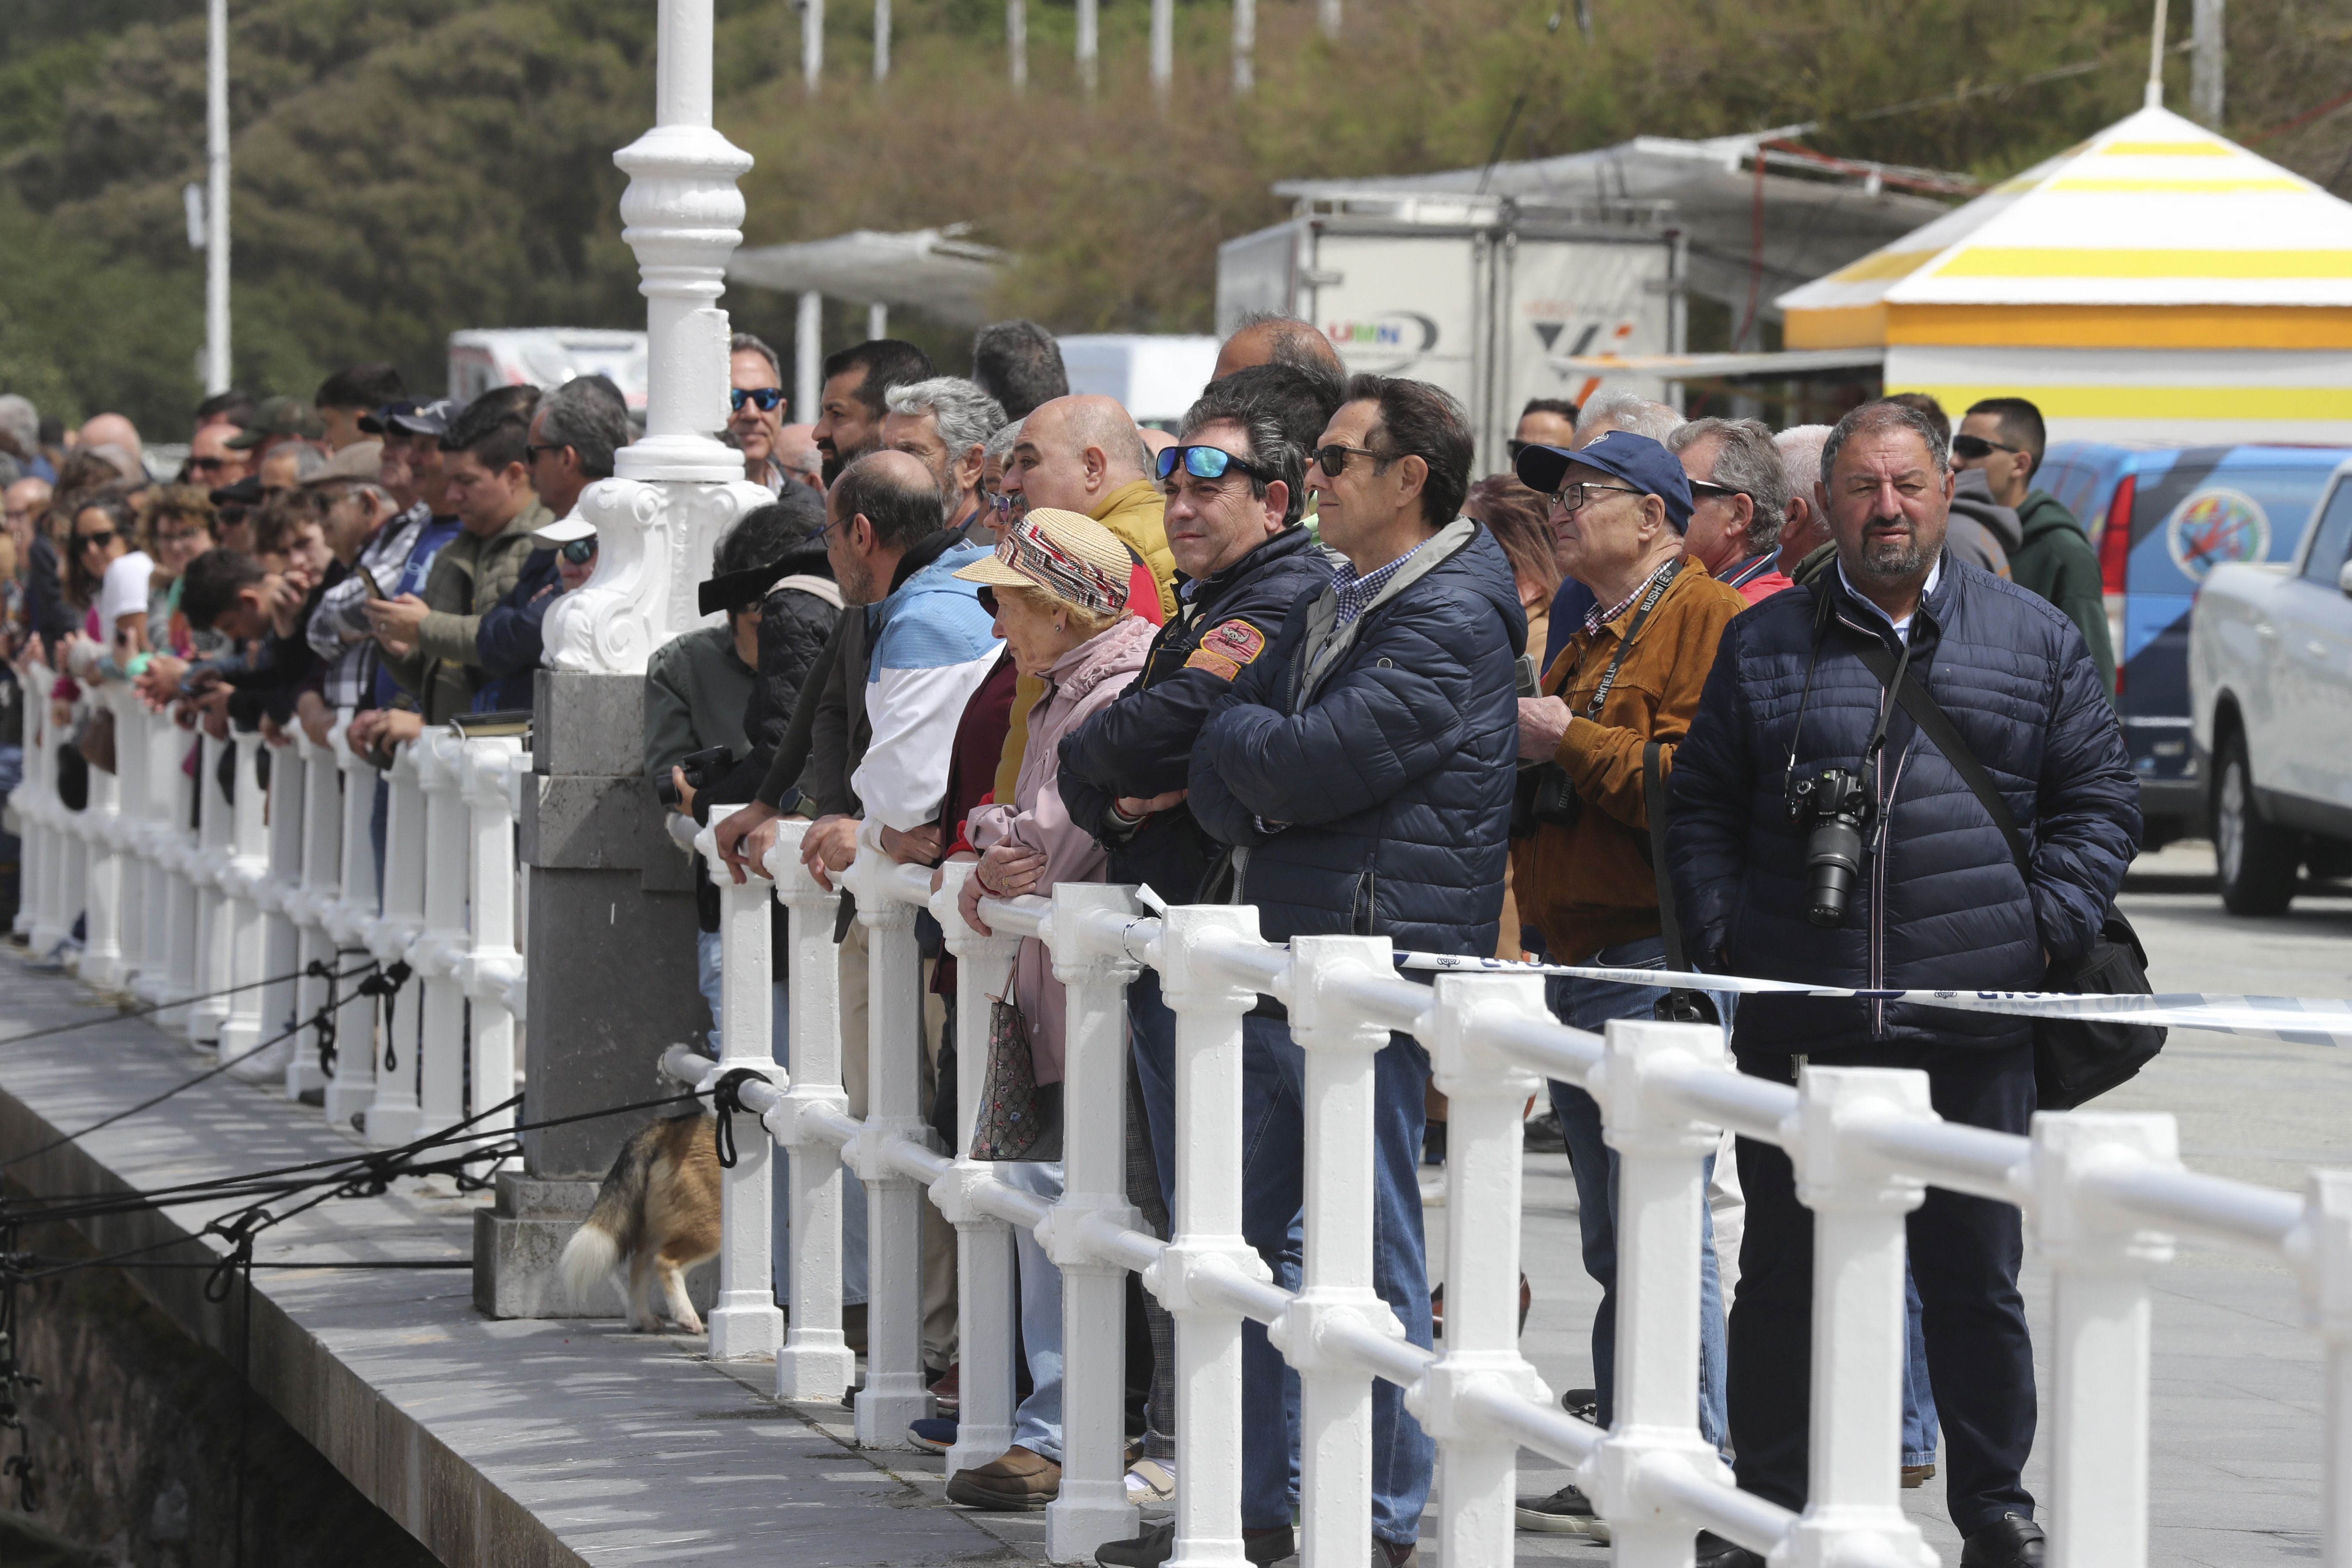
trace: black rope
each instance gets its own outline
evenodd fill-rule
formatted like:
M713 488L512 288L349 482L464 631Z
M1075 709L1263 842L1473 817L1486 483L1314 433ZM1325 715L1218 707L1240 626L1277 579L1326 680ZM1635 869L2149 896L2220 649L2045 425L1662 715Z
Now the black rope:
M283 984L317 973L325 961L314 959L310 965L298 971L192 996L131 1008L122 1008L68 1024L50 1026L0 1038L0 1047L109 1023L146 1016L163 1011L192 1006L195 1004L254 989ZM363 967L344 976L366 973Z
M711 1106L717 1119L714 1139L718 1163L721 1169L733 1169L738 1162L738 1152L733 1125L733 1114L751 1112L740 1100L740 1091L745 1083L752 1081L768 1082L765 1073L754 1068L735 1068L719 1076L711 1091Z

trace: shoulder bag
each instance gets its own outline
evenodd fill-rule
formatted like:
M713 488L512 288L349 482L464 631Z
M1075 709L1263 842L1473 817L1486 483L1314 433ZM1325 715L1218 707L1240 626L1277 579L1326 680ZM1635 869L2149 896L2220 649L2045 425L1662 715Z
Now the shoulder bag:
M992 999L988 1053L971 1157L982 1162L1055 1161L1061 1158L1060 1085L1040 1087L1035 1080L1029 1026L1015 999L1013 982L1018 956L999 996Z
M2039 1107L2048 1110L2070 1110L2128 1080L2160 1052L2168 1033L2164 1027L2113 1018L2034 1018L2034 1057ZM1915 673L1906 669L1895 699L1968 784L2002 834L2029 888L2032 881L2032 850L1993 780ZM2084 994L2151 994L2145 949L2126 917L2110 902L2098 936L2083 955L2052 964L2045 984L2053 991ZM1870 647L1860 655L1883 685L1892 685L1895 663L1882 647Z

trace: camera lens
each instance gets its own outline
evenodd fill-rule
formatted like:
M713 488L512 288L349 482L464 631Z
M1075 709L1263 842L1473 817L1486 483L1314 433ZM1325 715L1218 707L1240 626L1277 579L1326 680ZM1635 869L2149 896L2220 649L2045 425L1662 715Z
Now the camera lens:
M1808 912L1811 922L1821 928L1835 928L1843 923L1853 887L1861 867L1862 840L1858 824L1847 816L1818 820L1809 837L1807 857L1810 877Z
M681 796L673 780L666 777L656 782L656 791L658 801L667 807L676 808L680 804Z

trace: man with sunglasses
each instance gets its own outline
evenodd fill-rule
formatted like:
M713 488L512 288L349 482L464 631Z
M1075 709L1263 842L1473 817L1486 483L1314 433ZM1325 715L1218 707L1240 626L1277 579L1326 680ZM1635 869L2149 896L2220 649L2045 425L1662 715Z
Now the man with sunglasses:
M1529 400L1524 406L1512 437L1506 443L1509 458L1515 465L1521 452L1532 446L1551 446L1565 449L1573 447L1580 405L1566 399L1538 398Z
M250 452L229 446L230 440L240 433L238 426L225 423L210 423L199 428L194 436L184 468L188 481L210 489L224 489L248 476L252 469Z
M2080 630L2111 701L2115 689L2116 664L2098 559L2081 523L2053 493L2032 487L2043 458L2047 434L2038 406L2021 397L2001 397L1979 401L1967 411L1950 446L1955 468L1981 470L1993 500L2017 510L2022 541L2008 552L2011 579L2057 606Z
M785 406L779 357L773 349L754 334L737 332L730 338L730 409L726 426L743 454L747 478L776 493L789 479L779 458Z
M1790 493L1788 478L1769 428L1759 421L1704 418L1677 426L1664 443L1679 458L1689 482L1692 508L1685 537L1685 552L1706 564L1709 574L1753 605L1794 584L1778 567L1779 541Z

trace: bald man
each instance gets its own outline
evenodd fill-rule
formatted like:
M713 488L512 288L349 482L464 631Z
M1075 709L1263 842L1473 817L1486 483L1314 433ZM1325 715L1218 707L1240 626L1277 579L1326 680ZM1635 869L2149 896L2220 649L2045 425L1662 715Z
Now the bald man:
M1024 497L1027 509L1052 508L1078 512L1104 524L1140 558L1131 587L1131 601L1147 618L1162 625L1175 612L1174 559L1167 541L1163 521L1164 497L1153 474L1151 450L1132 418L1117 400L1101 395L1074 395L1043 403L1026 417L1006 463L999 491ZM996 799L1010 800L1026 743L1029 711L1045 689L1042 679L1024 674L1017 682L1007 738L996 781Z
M135 426L123 415L109 412L94 416L80 427L77 444L81 449L108 444L119 447L136 462L143 456L143 445Z
M1307 322L1292 317L1265 313L1254 313L1244 316L1238 327L1221 347L1211 380L1220 380L1241 369L1273 363L1290 364L1302 368L1320 368L1343 376L1346 369L1327 335Z

